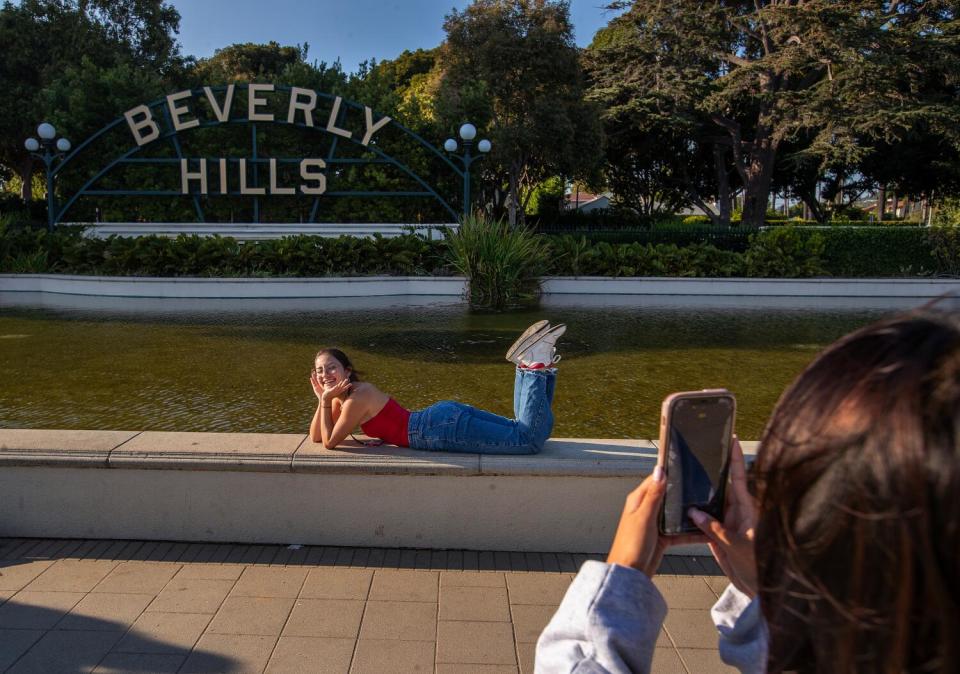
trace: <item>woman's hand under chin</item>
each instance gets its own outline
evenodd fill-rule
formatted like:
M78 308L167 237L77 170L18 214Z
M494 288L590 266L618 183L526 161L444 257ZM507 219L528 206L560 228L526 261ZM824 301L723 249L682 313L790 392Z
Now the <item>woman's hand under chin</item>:
M352 389L352 382L348 379L344 379L329 387L324 387L321 397L321 402L324 404L332 404L332 400L335 398L339 398L344 395Z
M324 389L322 384L320 381L318 376L315 371L311 370L309 379L313 391L320 402L323 403L323 395Z

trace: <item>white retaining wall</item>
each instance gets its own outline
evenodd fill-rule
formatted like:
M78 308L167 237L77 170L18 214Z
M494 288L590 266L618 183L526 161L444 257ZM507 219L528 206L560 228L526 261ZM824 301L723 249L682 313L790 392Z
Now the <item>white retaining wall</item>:
M387 446L367 448L348 440L338 451L327 450L302 435L0 429L0 537L103 538L421 548L532 551L603 552L609 547L626 496L655 465L657 450L652 442L636 440L551 440L539 456L503 456L417 451Z
M400 277L248 278L187 278L111 277L47 274L0 274L0 292L27 292L114 297L206 298L211 299L406 296L428 296L465 297L467 282L464 277ZM713 279L642 277L636 278L580 277L548 277L542 282L545 295L635 295L721 297L894 298L932 299L950 293L960 293L960 279Z

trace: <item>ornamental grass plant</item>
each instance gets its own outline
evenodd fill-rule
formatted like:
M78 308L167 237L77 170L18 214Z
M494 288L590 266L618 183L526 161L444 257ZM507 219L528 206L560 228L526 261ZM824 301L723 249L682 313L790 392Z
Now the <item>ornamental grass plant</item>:
M473 306L498 310L528 301L539 295L540 283L539 278L545 271L549 248L545 238L522 226L512 226L503 220L492 220L481 215L473 215L463 218L458 229L447 233L446 240L449 264L457 271L468 278L470 302Z

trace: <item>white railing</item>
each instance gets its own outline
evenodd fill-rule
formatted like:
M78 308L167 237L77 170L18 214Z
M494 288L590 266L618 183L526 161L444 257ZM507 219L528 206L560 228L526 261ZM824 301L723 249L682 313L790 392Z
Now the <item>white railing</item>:
M128 237L151 235L175 237L181 234L207 236L218 235L243 240L257 240L274 239L300 234L337 237L342 235L368 237L379 234L385 237L392 237L413 232L431 238L442 238L444 228L456 229L459 224L376 223L188 223L124 222L75 222L60 224L84 226L88 236L103 238L113 235Z

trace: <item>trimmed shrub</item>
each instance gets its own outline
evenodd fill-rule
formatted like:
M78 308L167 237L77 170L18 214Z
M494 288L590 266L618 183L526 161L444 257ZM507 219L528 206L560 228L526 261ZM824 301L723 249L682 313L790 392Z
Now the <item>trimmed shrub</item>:
M508 290L518 299L536 294L531 278L543 273L554 275L644 276L806 276L823 274L840 277L960 276L960 227L835 227L777 226L755 231L743 228L661 224L649 230L582 236L542 236L496 224L474 234L477 240L468 245L483 248L483 271L501 269L498 273L519 278L518 268L528 275L518 291ZM0 273L63 273L131 276L189 276L212 277L277 276L432 275L447 274L458 267L451 260L446 243L411 235L388 238L294 236L276 240L242 243L230 238L189 236L97 239L83 236L82 229L62 227L50 235L43 227L31 228L0 221ZM550 249L545 266L520 262L514 251L503 250L515 235L524 237L525 245ZM478 280L477 302L482 304L512 282L497 281L484 290ZM480 272L480 258L464 247L459 253Z
M553 275L629 277L634 276L658 276L725 277L742 275L744 271L742 255L731 251L725 251L707 244L698 244L682 247L671 244L644 244L637 242L618 244L606 242L589 243L584 237L551 237L550 243L551 261L546 273Z
M371 238L300 236L271 240L241 243L230 237L183 235L173 238L154 236L127 238L114 236L104 239L84 237L79 229L61 228L51 235L42 229L12 229L0 235L0 272L21 272L29 259L31 271L126 276L192 276L211 277L274 276L431 275L451 272L443 257L443 244L410 234L391 238L376 236ZM40 259L46 264L40 269Z
M829 274L840 277L876 277L925 276L940 271L931 250L930 230L926 228L873 226L869 227L835 227L818 229L808 228L797 228L805 236L821 235L824 240L822 258L824 267Z
M807 235L802 234L796 227L786 226L762 230L750 236L750 245L745 254L745 263L748 277L781 277L792 278L822 275L826 272L822 260L825 244L823 236L817 232Z
M932 227L929 231L929 238L931 250L931 255L935 261L936 269L939 274L954 276L960 276L960 227L947 225Z
M626 231L573 232L562 234L567 236L582 237L594 243L605 242L613 244L638 243L655 245L660 244L671 244L680 247L699 244L710 244L720 249L741 252L745 251L749 243L749 236L754 230L737 227L718 227L711 225L685 225L678 223L661 223L649 229Z

